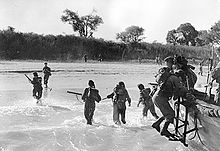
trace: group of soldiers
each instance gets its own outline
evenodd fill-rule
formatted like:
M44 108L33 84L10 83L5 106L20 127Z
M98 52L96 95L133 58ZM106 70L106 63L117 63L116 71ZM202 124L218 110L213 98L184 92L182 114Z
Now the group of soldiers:
M177 100L177 98L181 97L188 100L194 100L195 98L190 90L193 89L195 84L197 80L197 75L193 72L194 66L188 65L188 61L184 57L180 56L172 57L170 56L164 59L166 66L159 69L158 73L155 77L157 83L153 83L153 89L149 88L145 88L143 84L138 84L137 86L140 92L139 101L137 105L138 108L140 103L144 105L142 115L146 117L149 109L156 120L152 125L162 136L168 136L172 135L168 130L169 125L174 123L175 113L169 102L171 100ZM128 102L128 106L131 106L131 99L127 90L124 82L121 81L113 88L113 92L105 98L111 98L113 103L113 122L116 124L126 123L125 117L126 109L126 102ZM92 121L95 109L95 102L99 102L102 100L98 90L95 87L95 83L93 80L89 80L88 84L88 88L85 89L82 95L82 99L85 103L84 110L84 115L87 121L87 124L92 125ZM38 99L42 96L42 92L41 79L35 71L34 77L31 83L34 85L33 96ZM43 69L44 77L44 83L47 88L48 79L51 75L51 71L46 62ZM159 109L162 114L162 118L158 116L155 110L155 104ZM161 127L161 123L165 120L163 127Z
M174 111L169 102L171 99L175 100L180 97L187 98L185 99L191 100L195 97L190 93L190 89L193 88L197 80L197 76L195 74L192 70L193 66L188 65L186 59L181 56L175 57L177 58L169 57L165 58L166 67L160 68L156 77L156 86L151 92L151 88L145 88L143 84L138 84L138 88L140 91L139 103L138 101L137 107L141 103L144 105L142 114L145 118L149 109L151 113L157 120L152 126L154 128L164 136L169 136L172 134L168 130L169 124L174 122L174 118L175 114ZM113 120L115 124L126 123L125 117L126 109L126 102L128 102L128 106L131 106L131 99L127 90L124 82L120 81L114 88L112 93L105 98L111 98L113 102ZM94 81L90 80L89 83L89 87L85 89L81 99L85 101L85 108L84 113L87 120L87 124L92 124L92 121L95 109L95 102L100 102L101 98L98 91L95 87ZM161 112L163 116L159 118L155 110L155 104ZM160 124L165 120L164 126L161 131Z
M38 73L36 72L34 72L33 75L34 76L32 80L30 79L29 79L30 81L33 85L33 97L37 99L37 104L40 100L40 99L42 96L43 87L42 86L42 78L38 76ZM45 61L44 66L42 71L44 75L43 81L44 81L45 88L48 88L48 82L49 78L51 75L51 71L50 67L47 66L47 61L46 63Z

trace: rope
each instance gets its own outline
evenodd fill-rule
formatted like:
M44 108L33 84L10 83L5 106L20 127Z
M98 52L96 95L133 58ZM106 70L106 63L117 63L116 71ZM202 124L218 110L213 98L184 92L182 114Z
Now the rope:
M82 105L83 103L83 102L79 100L78 95L76 95L77 101L81 103Z

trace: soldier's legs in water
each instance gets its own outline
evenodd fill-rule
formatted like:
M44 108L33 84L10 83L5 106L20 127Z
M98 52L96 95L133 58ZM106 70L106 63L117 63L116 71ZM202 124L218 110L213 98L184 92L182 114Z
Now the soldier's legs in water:
M37 90L36 100L37 98L39 100L42 96L42 90Z
M125 115L126 109L120 109L119 112L121 116L121 120L123 124L126 124Z
M49 77L48 75L44 75L44 83L47 88L47 85Z
M32 92L33 92L33 97L36 98L37 97L36 93L37 95L37 91L35 87Z
M88 105L86 104L88 103L85 103L84 110L84 114L86 121L87 119L87 124L91 124L89 125L93 124L91 123L90 114L90 110Z
M120 124L119 118L119 114L118 107L116 103L113 103L113 120L115 124Z
M93 108L90 108L89 117L89 123L93 124L92 123L92 121L94 114L95 108L91 107Z
M145 104L142 111L143 117L147 117L147 115L149 107L146 105Z

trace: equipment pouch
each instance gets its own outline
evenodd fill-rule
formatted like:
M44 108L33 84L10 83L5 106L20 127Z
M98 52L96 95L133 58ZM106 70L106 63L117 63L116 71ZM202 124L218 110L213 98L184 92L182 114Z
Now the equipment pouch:
M117 103L118 109L125 109L126 108L125 103L123 100L118 100Z

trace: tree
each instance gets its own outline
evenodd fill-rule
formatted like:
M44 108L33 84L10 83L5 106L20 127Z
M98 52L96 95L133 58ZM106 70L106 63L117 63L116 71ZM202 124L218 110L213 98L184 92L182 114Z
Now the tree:
M167 43L169 43L175 45L177 44L177 37L175 36L176 32L176 30L174 29L170 31L168 31L166 39Z
M79 34L79 36L87 38L93 37L93 32L96 31L97 27L101 24L103 23L103 21L101 17L97 15L93 15L93 13L92 13L88 15L82 16L80 17L77 13L67 9L63 11L64 15L61 16L61 19L65 24L66 22L72 26L74 32L78 32Z
M213 41L213 43L218 44L220 44L220 19L218 22L214 24L211 28L210 34L211 38Z
M177 29L178 34L180 31L183 35L185 39L186 45L189 45L190 42L192 46L195 46L196 42L195 43L195 39L198 35L198 31L196 30L195 29L190 23L184 23L186 24L181 24Z
M197 46L201 46L208 45L211 43L212 43L213 39L212 41L212 35L211 37L210 31L204 30L200 30L202 31L198 31L198 35L196 39L195 38L196 44Z
M127 28L126 27L125 31L116 34L116 39L119 40L125 44L125 47L123 47L122 60L124 59L124 56L127 50L128 52L130 46L131 51L135 49L133 48L145 38L144 36L143 38L144 33L144 29L141 27L135 26L131 26Z
M129 44L138 43L142 41L145 37L142 37L144 33L144 29L141 27L135 26L131 26L127 28L126 28L124 32L118 33L116 35L116 39L122 41L124 43Z

